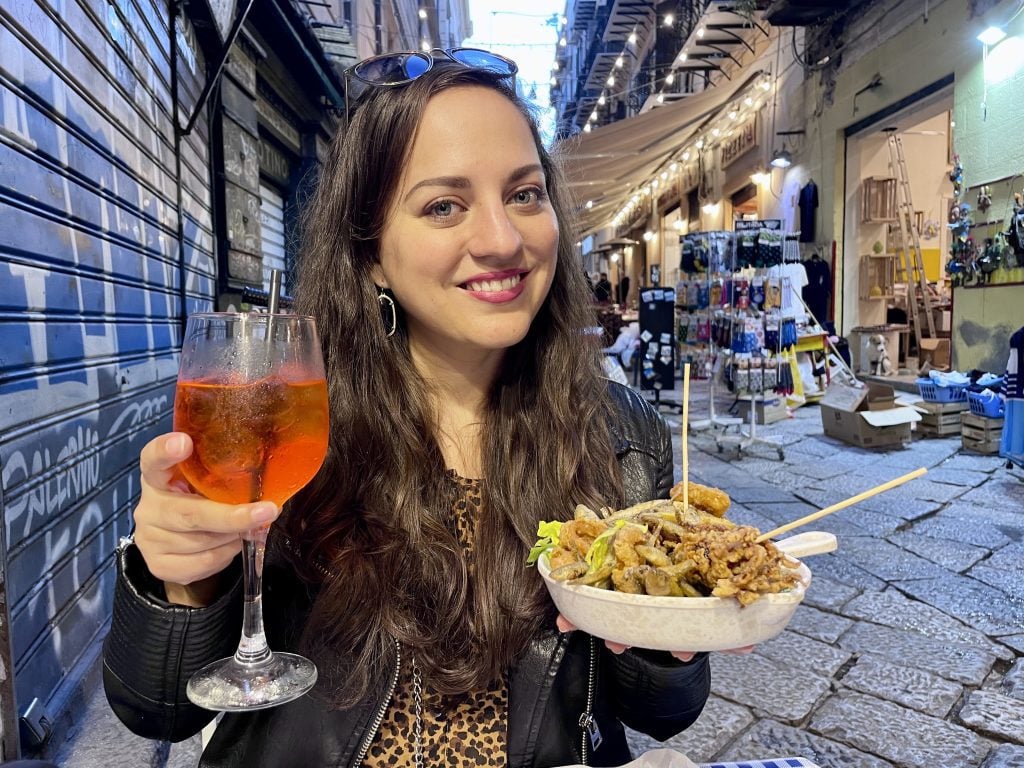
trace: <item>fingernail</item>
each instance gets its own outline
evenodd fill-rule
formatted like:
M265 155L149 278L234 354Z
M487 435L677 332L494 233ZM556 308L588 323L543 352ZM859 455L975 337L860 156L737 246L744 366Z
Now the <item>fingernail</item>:
M253 507L250 511L250 516L253 523L263 524L272 521L277 517L278 513L277 507L271 503L262 503Z
M173 455L178 455L183 453L186 446L186 442L184 436L177 434L167 440L166 447L167 451Z

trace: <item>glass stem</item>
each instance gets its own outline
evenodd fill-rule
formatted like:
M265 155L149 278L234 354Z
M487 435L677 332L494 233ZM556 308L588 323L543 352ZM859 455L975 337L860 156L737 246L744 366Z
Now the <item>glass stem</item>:
M264 631L262 605L262 586L263 562L268 526L250 530L243 539L243 573L244 607L242 634L235 658L239 663L252 666L264 664L271 659L272 654L267 643Z

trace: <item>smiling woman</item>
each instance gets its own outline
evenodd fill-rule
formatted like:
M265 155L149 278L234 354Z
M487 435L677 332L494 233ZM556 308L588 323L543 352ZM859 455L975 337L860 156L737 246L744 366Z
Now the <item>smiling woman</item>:
M267 539L263 605L275 649L300 651L315 662L321 675L313 694L274 709L224 715L200 763L209 766L420 765L519 767L576 763L621 764L629 759L623 724L663 740L694 722L709 692L707 656L608 646L559 622L540 576L523 566L540 520L567 519L576 503L617 507L667 495L673 480L671 438L659 415L630 389L602 380L600 351L584 330L593 324L592 298L574 249L563 182L509 76L437 54L431 67L399 85L366 89L331 148L306 216L297 308L314 317L321 332L330 396L330 444L323 470L286 508ZM147 445L138 518L148 539L174 555L164 577L181 584L200 579L205 599L173 608L146 564L153 551L130 546L122 560L106 681L113 708L135 731L159 738L184 739L213 717L185 702L176 682L236 640L234 613L241 600L231 568L206 552L236 526L251 525L250 510L207 501L182 485L175 465L186 458L191 444L174 434Z

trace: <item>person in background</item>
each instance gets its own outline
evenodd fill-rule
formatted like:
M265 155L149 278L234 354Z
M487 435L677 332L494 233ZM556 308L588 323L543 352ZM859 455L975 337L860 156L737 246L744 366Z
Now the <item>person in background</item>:
M616 287L617 291L617 303L624 305L627 304L629 298L630 278L628 275L624 275L620 280Z
M611 301L612 295L612 286L608 278L607 273L601 272L598 280L594 287L594 296L599 303L606 303Z
M558 616L536 569L523 567L541 519L570 519L576 503L618 507L668 495L674 477L669 428L649 404L627 387L602 380L600 349L581 340L593 319L568 217L567 189L513 83L514 65L503 57L464 50L387 59L408 78L365 90L331 146L305 220L296 309L318 320L330 391L331 441L323 470L283 511L266 502L234 507L204 499L185 484L177 465L193 451L190 437L178 432L154 438L143 450L134 542L120 548L112 627L104 648L104 683L111 707L133 732L175 742L195 734L215 716L187 701L184 685L195 670L234 651L240 624L239 535L257 524L272 523L265 555L263 609L274 650L297 650L315 661L321 674L313 693L276 708L224 714L201 757L200 766L259 768L408 765L545 767L575 763L610 766L630 761L624 725L663 741L696 721L710 690L707 654L630 649L590 638ZM609 296L606 274L597 287Z

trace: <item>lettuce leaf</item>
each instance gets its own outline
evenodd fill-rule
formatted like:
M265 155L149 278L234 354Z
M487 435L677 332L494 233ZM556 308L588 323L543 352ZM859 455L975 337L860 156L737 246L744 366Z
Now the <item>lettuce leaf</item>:
M527 565L534 565L542 554L550 551L559 544L559 537L562 523L558 521L545 522L540 520L537 532L538 540L531 549L527 559Z

